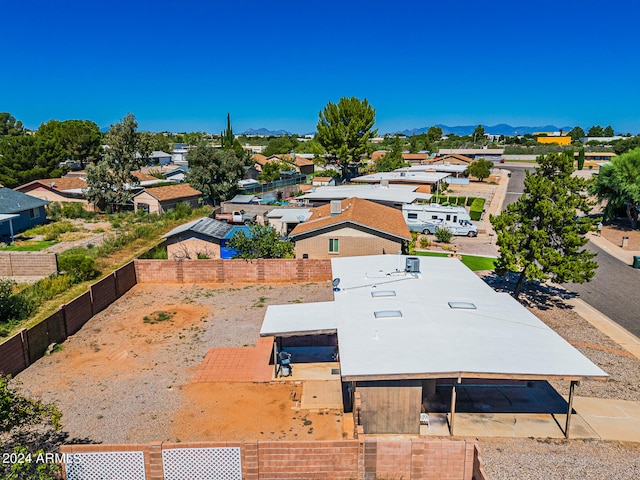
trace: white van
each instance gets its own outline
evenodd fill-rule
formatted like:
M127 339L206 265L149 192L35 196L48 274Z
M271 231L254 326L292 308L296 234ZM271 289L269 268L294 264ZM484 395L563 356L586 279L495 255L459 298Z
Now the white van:
M404 217L410 231L416 231L424 233L434 233L438 227L444 227L448 229L455 235L465 235L471 237L477 236L478 232L477 226L473 225L469 215L464 207L454 206L444 206L437 204L404 204L402 209Z

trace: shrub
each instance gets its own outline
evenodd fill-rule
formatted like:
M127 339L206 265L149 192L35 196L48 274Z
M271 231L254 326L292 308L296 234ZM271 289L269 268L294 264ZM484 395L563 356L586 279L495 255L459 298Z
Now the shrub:
M62 216L66 218L75 219L79 218L86 219L92 218L95 216L95 212L92 212L85 209L81 203L77 202L62 202L61 212Z
M432 243L427 236L423 236L421 237L420 238L420 243L419 241L420 247L420 248L424 248L423 249L430 247Z
M72 253L58 257L58 266L61 271L72 277L75 283L79 283L82 281L90 280L96 278L99 274L95 267L95 261L93 258L82 253Z
M453 233L448 229L444 227L437 227L435 231L435 236L436 238L439 242L448 243L450 242L453 236Z
M471 219L476 221L481 219L482 214L484 210L485 198L476 198L473 202L470 207L469 216L470 214Z

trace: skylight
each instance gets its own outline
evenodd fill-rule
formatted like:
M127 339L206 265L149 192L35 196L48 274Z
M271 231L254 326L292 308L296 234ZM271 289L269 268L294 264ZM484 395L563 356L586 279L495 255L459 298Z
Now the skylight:
M374 298L383 297L394 297L396 296L396 292L392 290L386 290L388 291L380 290L376 290L371 292L371 296Z
M386 310L382 311L378 311L374 312L374 315L376 319L381 318L401 318L402 316L402 312L398 310Z
M449 307L453 309L471 309L473 310L477 309L476 305L474 303L468 302L455 301L453 302L448 302Z

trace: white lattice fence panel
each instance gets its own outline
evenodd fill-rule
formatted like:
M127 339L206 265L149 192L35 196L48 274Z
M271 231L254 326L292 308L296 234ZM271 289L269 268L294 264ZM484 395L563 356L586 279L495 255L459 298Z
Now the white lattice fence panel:
M195 448L163 449L162 456L165 480L242 480L241 455L239 447L228 447L224 448Z
M67 480L121 480L125 479L130 480L146 480L144 458L144 452L102 452L98 453L73 453L73 462L65 465L67 476Z

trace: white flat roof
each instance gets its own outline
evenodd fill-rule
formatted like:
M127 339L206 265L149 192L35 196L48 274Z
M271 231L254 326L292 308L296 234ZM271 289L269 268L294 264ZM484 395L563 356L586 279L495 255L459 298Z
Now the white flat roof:
M285 223L299 223L308 220L312 213L311 209L301 208L278 208L270 211L266 214L266 217L269 218L277 219ZM303 217L302 221L299 217Z
M341 280L333 302L268 307L261 335L284 336L336 329L338 338L342 377L346 380L464 377L493 378L546 378L553 377L578 380L589 377L607 377L606 373L599 368L534 315L507 294L496 292L458 260L453 258L419 257L421 274L405 273L406 256L381 255L332 259L333 276ZM471 303L476 309L452 308L450 302ZM372 292L395 292L393 296L372 297Z
M403 170L399 171L375 173L358 177L351 180L354 182L380 182L384 180L393 181L399 181L403 182L432 184L440 181L449 176L449 173L430 172L426 172L423 169L419 171L407 171Z
M425 164L425 165L405 167L394 170L397 172L403 172L401 171L410 172L422 172L426 171L431 170L438 172L461 173L465 171L468 167L467 165L453 164Z
M328 201L331 200L341 200L355 197L373 201L377 201L399 203L413 203L418 200L430 200L433 196L429 194L415 192L419 186L413 185L400 185L394 184L387 187L382 187L378 185L329 186L317 187L309 193L298 197L299 199L318 200Z

